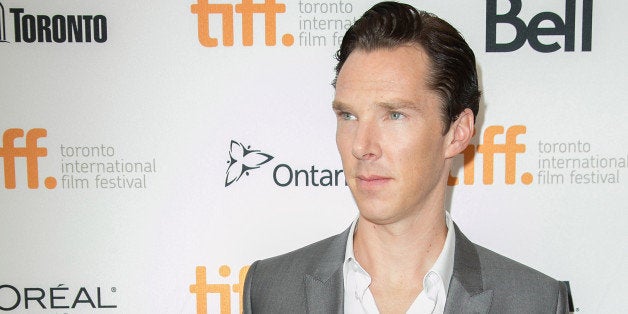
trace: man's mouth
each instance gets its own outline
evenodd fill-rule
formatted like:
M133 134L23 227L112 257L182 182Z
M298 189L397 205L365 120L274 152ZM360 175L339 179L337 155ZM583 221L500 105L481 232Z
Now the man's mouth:
M392 179L393 178L377 175L359 175L357 176L356 177L358 186L362 188L366 188L366 189L379 187L391 181Z

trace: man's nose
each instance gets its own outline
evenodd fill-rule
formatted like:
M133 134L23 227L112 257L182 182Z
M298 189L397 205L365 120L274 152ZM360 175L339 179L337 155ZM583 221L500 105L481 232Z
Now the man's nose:
M381 133L375 121L360 121L353 142L352 153L354 157L360 160L377 160L381 156L380 137Z

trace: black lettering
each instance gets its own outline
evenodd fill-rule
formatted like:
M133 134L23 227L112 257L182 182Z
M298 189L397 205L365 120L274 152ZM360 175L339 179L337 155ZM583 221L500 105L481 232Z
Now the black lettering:
M323 175L320 180L320 185L325 186L331 186L332 184L333 179L332 176L333 176L330 170L325 169L320 172L323 174Z
M36 29L36 24L35 17L31 15L24 15L22 18L22 36L25 42L31 43L35 41L37 36Z
M335 186L338 186L339 179L339 175L344 173L342 169L339 170L335 170ZM346 179L345 181L345 186L347 186Z
M20 20L21 22L20 14L24 12L24 8L11 8L9 11L14 14L14 19L13 17L14 23L15 42L21 42L21 29Z
M497 15L497 0L487 0L486 35L486 52L507 52L514 51L520 48L525 44L526 38L526 24L518 16L522 7L521 0L508 0L511 5L510 9L505 15ZM497 43L497 23L511 24L515 29L516 35L513 41L509 43Z
M45 292L43 289L39 288L25 288L24 290L25 308L29 310L29 301L33 300L38 302L41 307L41 308L46 309L46 307L42 301L43 300L45 296ZM34 291L40 292L38 296L30 296L29 292Z
M38 41L40 42L44 42L44 37L46 42L51 42L52 40L52 36L50 28L51 22L50 18L48 16L42 15L38 15L37 18L37 33Z
M528 26L527 38L530 45L534 50L545 53L553 52L558 50L562 47L556 42L546 45L542 43L538 40L538 36L545 35L565 35L565 25L562 20L557 14L549 12L541 12L532 18ZM540 23L545 20L551 21L555 26L552 28L543 28L539 27Z
M582 51L592 51L592 13L593 7L592 0L583 0L583 10L582 33Z
M74 41L78 42L82 42L83 40L83 27L82 18L79 14L79 16L68 16L67 22L68 26L68 42L73 42L75 38L76 40Z
M0 310L9 311L13 310L13 309L17 308L21 300L21 297L18 290L14 287L10 285L1 285L0 288L1 291L3 288L7 288L11 290L15 293L16 300L14 304L12 306L8 307L3 307L1 304L0 306Z
M67 298L64 296L55 296L55 291L60 291L64 290L66 291L70 289L66 287L58 287L56 288L50 288L50 308L69 308L69 306L59 306L55 305L55 300L61 300Z
M66 25L66 21L64 16L59 15L55 15L52 19L52 28L53 32L52 33L54 42L59 43L65 42L66 40L66 31L67 33Z
M84 15L83 18L85 29L85 42L91 42L91 37L92 31L91 26L92 20L92 16L88 15Z
M11 8L10 11L13 14L14 22L15 41L31 43L36 42L53 42L57 43L72 42L90 42L94 41L100 43L106 42L108 38L107 19L105 15L70 15L66 16L60 15L49 16L45 15L34 15L24 14L24 8Z
M314 165L312 165L310 172L312 181L312 185L314 186L318 186L320 185L316 183L315 173L319 171L315 169Z
M307 170L296 170L295 173L295 186L299 186L299 174L305 174L306 186L309 186L309 178Z
M533 49L540 52L547 53L558 51L562 46L556 41L549 44L544 44L539 40L539 36L546 36L551 35L564 37L564 51L575 51L576 0L565 0L565 14L564 19L556 13L550 12L542 12L532 17L528 25L517 16L521 12L522 4L522 0L505 0L511 4L507 14L497 15L497 0L487 0L486 12L486 52L509 52L514 51L520 48L528 41ZM592 43L592 13L593 7L592 0L583 0L582 15L582 51L591 51ZM497 24L509 24L513 26L515 30L515 38L512 42L506 43L497 43ZM539 27L545 21L553 22L553 27Z
M92 308L96 308L95 304L94 303L89 295L87 291L84 287L81 287L71 307L71 308L75 308L78 303L90 303ZM87 299L81 300L81 295L82 295L84 294L86 298Z
M94 24L94 40L99 43L102 43L107 41L107 21L105 16L101 15L96 15L93 20Z
M99 286L97 289L97 298L98 308L117 308L117 305L105 305L101 304L101 289Z
M292 181L293 177L292 173L292 169L287 165L285 164L281 164L277 166L276 166L274 170L273 171L273 179L275 183L276 184L282 187L284 187L289 186ZM283 168L283 167L287 168L289 177L288 176L288 180L284 183L280 183L278 180L277 175L279 168Z
M564 21L565 27L565 51L574 51L575 33L575 0L566 0L565 17L565 23Z

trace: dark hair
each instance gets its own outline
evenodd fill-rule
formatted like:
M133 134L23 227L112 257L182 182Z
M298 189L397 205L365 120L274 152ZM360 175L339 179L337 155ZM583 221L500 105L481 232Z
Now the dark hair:
M475 116L478 112L480 93L478 83L474 53L456 29L447 22L428 12L420 11L409 5L395 2L381 2L370 9L348 29L336 54L337 64L335 68L336 76L333 83L334 87L338 75L349 55L356 49L368 51L384 48L394 48L405 45L419 45L428 55L431 63L429 67L430 76L427 80L428 86L439 94L443 102L443 109L444 133L448 130L451 122L456 120L465 108L470 108Z

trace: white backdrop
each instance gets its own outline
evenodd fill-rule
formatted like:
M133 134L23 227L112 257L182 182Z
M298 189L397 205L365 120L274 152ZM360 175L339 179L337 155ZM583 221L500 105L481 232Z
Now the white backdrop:
M252 9L240 0L205 1L28 1L2 0L0 28L0 129L2 135L0 189L0 310L19 313L239 313L240 269L258 259L286 252L344 230L358 213L344 181L334 139L335 121L331 108L334 55L345 27L376 1L281 1ZM448 202L453 218L470 239L570 284L574 308L577 313L621 313L625 306L626 267L628 151L626 93L626 29L621 15L628 7L625 1L442 0L409 2L449 21L460 30L476 53L483 92L478 130L464 171L461 155L452 174L459 178ZM566 35L540 35L537 40L544 46L556 42L560 49L549 53L538 52L527 42L514 51L487 52L487 23L494 19L486 4L496 4L496 14L512 23L496 23L496 43L507 43L516 38L515 17L527 25L541 18L540 28L561 28L561 23L573 20L574 51L565 51ZM591 12L591 51L582 51L583 35ZM519 33L536 39L534 24L525 30L519 25ZM510 173L506 173L506 155L515 155ZM275 17L276 25L265 25L264 16ZM229 46L229 25L233 25L233 45ZM249 46L242 43L247 35L254 40ZM573 2L573 17L566 10ZM512 11L521 2L521 13ZM211 48L208 36L217 40Z

